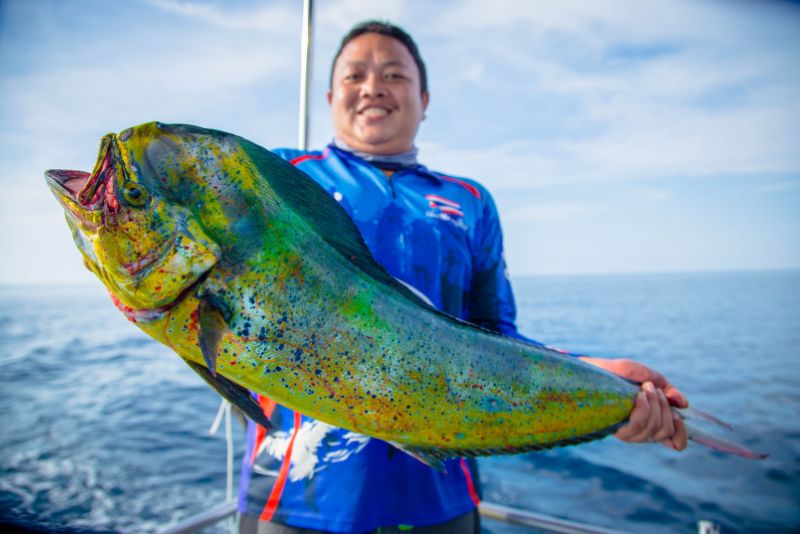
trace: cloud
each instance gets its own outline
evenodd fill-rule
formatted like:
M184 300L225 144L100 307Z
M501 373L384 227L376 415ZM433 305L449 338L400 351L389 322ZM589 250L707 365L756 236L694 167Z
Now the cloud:
M752 34L755 29L764 39L781 38L795 32L792 21L800 12L795 6L783 5L779 2L742 2L723 4L718 2L690 0L674 0L668 3L644 2L637 0L614 0L610 2L594 2L590 0L564 0L557 2L546 0L495 0L490 11L483 0L465 0L452 3L444 10L439 10L439 17L426 27L430 33L446 33L449 28L458 28L459 32L471 33L488 42L487 32L498 30L505 32L515 28L522 28L527 39L558 38L580 36L580 40L604 50L608 42L655 42L677 39L681 41L695 43L724 42L728 44L737 43L751 49L755 43L742 41L742 34ZM571 41L567 39L562 41L564 48L569 48Z
M290 35L298 34L301 21L301 11L299 2L291 8L285 4L275 3L248 10L235 10L227 3L224 7L206 3L175 0L146 0L149 4L165 12L197 19L213 26L230 29L256 30L279 34Z
M532 222L552 230L553 251L560 242L596 242L600 259L600 233L618 229L610 221L616 198L644 200L655 221L670 213L670 191L690 196L689 188L740 175L754 178L731 182L764 185L729 188L730 197L739 194L777 205L780 193L796 190L794 178L800 174L800 98L800 36L796 31L799 9L777 2L729 3L675 0L667 4L621 0L606 2L497 0L489 11L480 0L453 0L447 2L346 0L316 3L312 138L320 145L333 135L324 96L330 59L344 31L366 18L390 19L409 29L421 46L431 77L432 103L418 139L422 161L431 168L484 181L503 206L502 217L520 237L511 237L509 249L526 250ZM36 280L46 265L68 263L65 254L75 254L57 208L43 184L41 172L48 167L88 168L93 164L100 135L151 119L201 124L239 133L267 146L290 145L295 136L300 2L245 2L154 0L139 3L102 2L87 10L55 2L11 3L0 33L0 156L2 184L14 188L0 203L5 223L24 224L35 240L9 232L1 241L17 268L8 259L0 272L1 280ZM639 251L634 234L648 231L625 210L613 215L631 234L614 235L620 248ZM513 266L523 272L542 260L531 255ZM568 261L556 252L548 268L557 273ZM746 226L733 220L725 229L735 236ZM642 252L638 266L654 261ZM46 274L70 278L66 270ZM604 270L600 260L590 268Z
M800 39L787 33L791 20L800 20L796 9L793 17L776 25L775 12L766 10L730 9L715 3L677 2L662 6L632 2L613 2L614 9L592 3L500 2L499 8L483 14L482 2L465 1L448 11L447 19L467 37L441 35L447 30L433 23L443 41L430 70L456 71L434 79L432 106L420 136L424 159L434 167L482 179L495 188L532 188L556 184L704 176L779 175L800 172L800 129L800 99L796 98L800 80ZM437 130L436 121L456 116L449 124L461 125L446 137ZM701 21L714 20L713 26Z
M370 19L388 20L398 23L408 18L412 13L412 6L418 9L420 4L411 4L406 0L383 0L376 2L369 0L341 0L334 2L317 2L315 9L315 33L327 35L337 42L347 30L359 22Z
M756 107L734 109L724 113L675 110L671 113L641 105L637 110L629 110L626 117L600 133L572 139L559 136L523 138L484 147L466 148L431 142L420 143L421 157L433 168L483 180L493 189L529 188L589 182L654 180L677 177L708 176L779 175L800 172L800 159L793 146L800 146L800 136L794 132L790 117L781 118L776 110Z
M800 190L800 181L794 180L784 180L780 181L776 181L753 187L752 191L762 194L766 194L781 193Z
M286 108L280 82L293 85L298 60L295 41L270 32L246 33L228 29L210 39L196 39L195 27L165 22L163 18L145 25L112 26L120 42L138 42L137 46L110 50L101 38L94 47L62 35L49 44L39 42L35 37L45 25L36 19L29 22L32 39L16 43L19 53L42 56L42 68L35 62L20 69L3 69L0 73L1 114L0 142L5 149L2 182L12 181L20 187L38 187L42 169L50 167L91 168L100 135L146 121L185 122L232 130L244 135L258 117L245 111L255 103L276 111L260 117L261 129L266 129L264 118L268 116L270 126L284 128L281 118ZM104 15L119 25L117 13L109 12ZM35 186L18 179L35 175ZM170 35L164 35L164 24L173 26ZM79 19L78 24L89 24L85 19Z
M649 187L638 190L639 197L644 200L654 202L662 202L667 201L673 198L673 194L669 191L665 189L653 187Z
M550 223L564 222L577 219L584 219L591 214L602 212L606 209L602 206L597 204L590 204L582 202L557 202L559 203L541 204L530 204L523 206L518 206L505 210L503 219L512 224L545 222Z

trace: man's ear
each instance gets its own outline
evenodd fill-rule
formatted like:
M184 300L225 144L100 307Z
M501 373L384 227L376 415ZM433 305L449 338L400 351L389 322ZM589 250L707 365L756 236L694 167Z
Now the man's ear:
M430 99L429 92L426 91L422 93L422 97L423 111L427 109L429 102Z
M326 94L327 101L330 106L332 103L333 94L331 90L328 90Z

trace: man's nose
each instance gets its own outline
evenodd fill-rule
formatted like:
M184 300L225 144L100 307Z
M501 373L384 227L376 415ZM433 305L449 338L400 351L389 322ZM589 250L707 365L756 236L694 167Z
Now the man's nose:
M386 87L383 78L378 74L370 73L364 80L361 86L361 90L362 96L366 96L374 98L377 98L386 96Z

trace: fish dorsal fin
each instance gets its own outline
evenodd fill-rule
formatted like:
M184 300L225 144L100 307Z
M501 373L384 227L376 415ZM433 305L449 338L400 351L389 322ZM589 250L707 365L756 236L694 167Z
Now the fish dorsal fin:
M436 311L434 307L396 280L380 265L375 261L356 225L335 199L321 186L317 182L285 160L252 142L242 139L241 143L257 168L277 194L329 244L340 254L376 281L395 290L413 302Z

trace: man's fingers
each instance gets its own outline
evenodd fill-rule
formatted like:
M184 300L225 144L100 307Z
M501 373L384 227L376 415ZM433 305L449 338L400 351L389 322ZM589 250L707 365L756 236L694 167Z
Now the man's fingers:
M646 394L644 391L640 391L637 395L635 403L627 424L621 427L614 435L619 439L626 441L630 441L633 436L639 433L645 428L646 424L648 408Z
M675 426L675 434L672 435L672 442L676 451L681 451L686 448L686 446L689 442L689 433L686 429L686 425L678 414L673 414L672 420Z
M634 409L630 416L628 424L621 428L615 435L621 440L631 442L645 442L650 440L652 433L653 419L654 408L658 408L658 399L654 388L651 383L646 383L642 390L638 394Z
M635 437L637 441L650 441L654 439L656 433L662 427L662 411L658 394L658 391L652 382L645 382L643 385L643 390L646 394L648 403L650 410L649 416L644 430Z
M658 400L658 409L660 413L660 426L655 428L651 439L659 442L670 438L674 435L675 430L672 411L666 396L662 390L658 389L656 392Z

